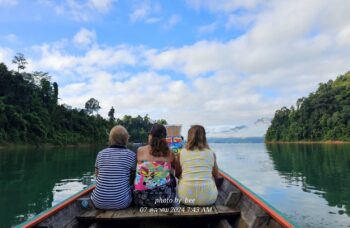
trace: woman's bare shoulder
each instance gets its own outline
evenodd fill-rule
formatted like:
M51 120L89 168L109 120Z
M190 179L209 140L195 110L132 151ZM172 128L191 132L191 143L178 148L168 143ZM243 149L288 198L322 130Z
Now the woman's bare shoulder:
M148 151L149 153L149 145L144 145L146 146L142 146L137 149L137 154L141 155L146 154L147 154Z

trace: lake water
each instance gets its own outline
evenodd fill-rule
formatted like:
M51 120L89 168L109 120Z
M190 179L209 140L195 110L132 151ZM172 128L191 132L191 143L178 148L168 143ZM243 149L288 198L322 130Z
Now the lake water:
M210 144L217 154L219 167L248 187L296 223L302 227L350 227L350 145L276 145L254 144ZM54 205L81 190L89 184L89 178L93 173L95 158L99 148L54 148L44 150L26 149L16 150L0 149L0 215L1 227L10 227Z

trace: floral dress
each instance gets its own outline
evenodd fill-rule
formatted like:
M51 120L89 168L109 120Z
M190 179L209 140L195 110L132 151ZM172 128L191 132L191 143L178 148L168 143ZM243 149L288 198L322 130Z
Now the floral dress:
M176 196L176 182L175 178L171 174L171 163L164 161L139 161L137 164L136 175L133 194L135 204L139 206L156 207L166 207L171 206Z

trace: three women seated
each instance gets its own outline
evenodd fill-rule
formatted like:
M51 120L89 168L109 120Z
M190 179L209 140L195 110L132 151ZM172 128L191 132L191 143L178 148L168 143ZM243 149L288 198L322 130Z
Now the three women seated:
M128 134L125 128L121 126L116 126L112 128L109 137L109 147L103 150L98 153L95 166L96 170L96 187L91 195L91 199L95 207L101 209L120 209L125 208L133 203L139 206L154 207L166 207L174 205L175 202L192 206L200 206L211 205L215 203L218 193L214 179L219 177L215 154L209 147L207 143L205 129L199 125L194 125L189 129L186 147L179 152L177 156L169 149L166 140L166 129L163 125L154 124L149 134L149 142L147 146L138 147L137 154L126 148ZM178 177L178 185L174 176Z

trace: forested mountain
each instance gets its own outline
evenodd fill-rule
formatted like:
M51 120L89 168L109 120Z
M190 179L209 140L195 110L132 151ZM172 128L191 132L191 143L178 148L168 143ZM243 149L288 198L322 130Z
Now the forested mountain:
M145 117L137 116L138 117L125 116L119 120L114 118L114 108L112 107L109 113L109 120L105 119L98 114L93 115L100 107L98 101L93 98L86 102L85 109L78 109L62 104L58 104L58 98L59 89L57 83L50 81L50 77L47 73L39 72L28 73L24 72L26 62L22 54L15 57L13 62L18 64L18 71L9 71L4 63L0 63L0 144L9 143L39 144L44 143L58 144L106 143L108 138L108 134L111 127L116 124L122 124L128 129L130 136L130 141L145 141L153 121L146 115ZM156 122L166 123L165 119Z
M335 81L330 80L326 83L320 83L316 92L309 94L309 96L298 99L295 107L288 108L284 107L279 110L277 110L269 128L268 129L265 138L266 141L317 141L333 140L350 141L350 71L344 75L338 76Z

